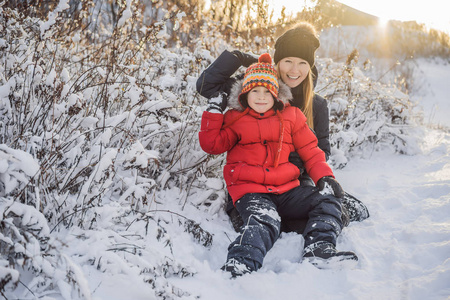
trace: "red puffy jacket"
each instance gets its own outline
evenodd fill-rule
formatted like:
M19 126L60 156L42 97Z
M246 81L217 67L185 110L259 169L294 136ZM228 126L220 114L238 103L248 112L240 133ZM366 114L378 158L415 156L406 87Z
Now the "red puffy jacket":
M285 108L277 112L272 109L262 115L250 109L243 111L234 104L235 109L228 110L225 114L204 112L202 116L201 127L199 134L200 145L204 151L210 154L219 154L227 152L226 164L223 171L228 191L234 202L247 193L270 193L281 194L299 185L299 179L300 171L296 166L288 161L289 153L296 150L305 165L307 173L316 182L324 176L335 176L326 161L324 152L317 145L317 138L306 123L306 118L299 108L286 104Z

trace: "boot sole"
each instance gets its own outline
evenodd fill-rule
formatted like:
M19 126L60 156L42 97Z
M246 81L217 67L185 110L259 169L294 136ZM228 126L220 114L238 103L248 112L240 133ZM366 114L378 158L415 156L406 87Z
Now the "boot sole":
M354 269L358 266L358 261L357 257L349 256L343 256L339 257L334 257L327 259L325 259L317 257L307 257L303 259L306 260L316 267L320 269Z

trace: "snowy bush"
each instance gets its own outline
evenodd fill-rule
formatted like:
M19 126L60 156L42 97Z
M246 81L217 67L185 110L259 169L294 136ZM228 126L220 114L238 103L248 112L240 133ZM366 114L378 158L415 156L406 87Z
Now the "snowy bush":
M154 4L151 8L152 21L144 27L138 1L126 1L118 11L116 26L97 27L95 32L83 27L72 28L62 17L69 6L67 1L60 1L45 20L22 16L16 11L0 7L0 71L0 249L0 290L6 298L13 291L22 298L33 297L39 298L54 292L66 299L92 299L92 294L84 274L84 266L108 274L133 274L152 287L156 298L171 299L187 296L185 292L170 284L167 278L191 276L197 272L173 253L182 241L207 249L214 243L214 234L205 229L205 222L220 216L226 195L221 172L224 156L210 156L201 151L197 140L201 115L207 102L195 92L195 83L200 73L225 48L235 48L246 40L238 36L230 46L225 42L229 37L220 33L218 23L192 20L184 28L198 26L200 36L191 36L189 45L185 47L184 31L176 36L177 24L187 15L175 6ZM411 127L408 97L394 89L369 80L353 68L323 59L320 64L319 92L330 100L332 127L333 163L340 168L354 155L366 155L368 151L389 148L402 154L411 151L407 129ZM271 40L261 38L248 45L254 53L262 52ZM98 12L98 7L85 5L81 14ZM22 282L30 273L33 279Z
M199 67L194 56L184 48L168 50L164 39L159 38L164 22L148 27L145 35L140 34L141 40L136 40L124 33L138 29L126 27L126 17L120 20L125 32L104 33L104 44L92 45L81 31L54 39L62 25L58 15L66 7L63 0L46 21L21 17L16 11L0 8L2 58L0 91L2 104L0 114L1 133L0 194L2 201L2 256L1 291L16 286L19 279L18 273L28 270L41 276L27 285L27 290L39 295L49 289L57 289L68 299L77 296L89 299L90 292L81 277L82 273L71 268L90 262L98 264L99 270L121 272L117 267L122 259L132 265L137 251L124 258L110 254L106 260L103 253L75 253L54 243L67 243L66 233L84 229L83 234L76 234L78 240L92 243L91 236L104 235L103 244L120 244L124 238L111 232L127 231L130 225L142 224L141 233L135 233L143 239L147 232L156 233L154 242L170 246L170 240L165 238L169 222L161 222L159 210L151 210L159 200L156 190L178 186L188 191L205 156L195 144L198 128L197 100L192 83ZM139 249L146 249L149 257L157 257L140 268L141 278L155 286L155 293L164 296L164 277L174 274L185 276L193 273L186 267L180 266L164 249L159 252L143 245ZM178 214L180 220L174 223L206 247L212 243L212 236L201 228L197 222ZM52 231L54 237L65 231L60 240L49 243ZM111 247L110 252L125 251L122 247ZM167 18L178 18L175 13L169 13ZM75 255L77 263L70 261ZM67 275L55 276L55 272ZM51 262L43 257L52 257ZM189 159L183 159L189 152Z
M383 85L366 77L360 69L355 66L351 58L347 64L334 62L330 59L322 59L317 62L320 74L317 90L329 101L330 121L330 130L332 151L331 162L336 168L343 168L351 157L369 157L373 151L384 149L391 149L402 154L412 154L417 153L418 149L417 141L410 134L417 124L418 116L414 116L413 111L414 104L410 101L408 96L392 86Z

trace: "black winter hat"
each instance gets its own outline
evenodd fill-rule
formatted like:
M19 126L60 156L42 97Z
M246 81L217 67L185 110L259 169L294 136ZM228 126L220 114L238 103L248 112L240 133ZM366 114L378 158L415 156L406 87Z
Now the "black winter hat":
M277 39L275 46L274 61L276 65L281 59L288 57L297 57L306 60L310 64L311 68L314 66L315 58L315 51L320 45L319 39L316 35L316 31L312 25L308 23L301 23L289 30L288 30Z

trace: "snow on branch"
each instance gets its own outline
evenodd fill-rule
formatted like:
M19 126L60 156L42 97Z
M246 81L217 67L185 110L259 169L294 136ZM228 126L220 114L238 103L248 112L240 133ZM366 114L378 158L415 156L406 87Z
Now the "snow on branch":
M403 154L413 154L419 151L418 142L412 133L419 119L413 112L414 104L410 101L408 96L392 86L387 86L366 77L361 70L350 64L338 63L328 59L319 59L318 64L320 75L316 91L327 99L329 103L331 144L332 150L331 163L340 168L344 167L351 157L369 157L373 151L388 149Z

